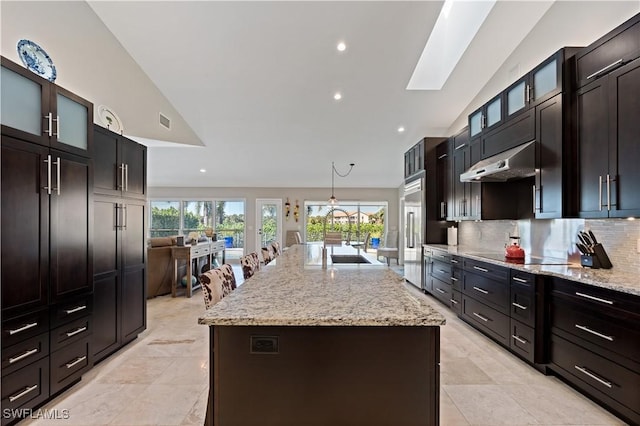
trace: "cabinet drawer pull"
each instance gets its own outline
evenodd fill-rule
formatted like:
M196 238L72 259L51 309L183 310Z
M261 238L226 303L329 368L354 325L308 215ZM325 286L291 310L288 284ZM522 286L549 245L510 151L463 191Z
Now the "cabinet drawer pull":
M517 341L522 344L528 344L529 342L525 339L524 339L519 336L514 334L514 335L510 336Z
M514 276L512 279L515 281L523 283L528 283L528 280L520 278Z
M40 350L37 348L33 348L35 349L28 350L14 358L9 358L9 364L12 364L28 357L38 352Z
M78 334L83 332L87 330L87 327L85 326L81 327L79 327L75 330L70 332L66 332L67 337L71 337Z
M66 364L66 368L69 369L82 362L88 358L85 356L81 356L83 357L79 357L75 360L71 362Z
M37 326L39 324L36 322L32 323L30 323L23 326L17 329L13 329L8 331L8 332L10 336L21 332Z
M466 143L461 145L460 145L454 148L454 150L458 150L463 148L467 145Z
M457 305L459 302L453 299L450 299L450 303L451 302Z
M576 295L581 297L600 302L605 303L611 305L615 304L613 303L615 302L611 301L593 296L586 294L578 292L575 292Z
M450 277L451 280L457 282L458 280L458 279L454 277Z
M9 402L13 402L19 399L38 388L37 384L34 385L29 387L26 387L23 391L18 394L11 396L9 396Z
M442 290L441 289L436 287L435 290L442 294L445 294L446 292Z
M574 364L575 369L576 369L591 378L597 381L605 386L609 388L612 388L612 383L608 381L604 380L597 376L593 373L586 369L586 368L575 365Z
M623 63L623 59L621 58L597 71L588 76L587 79L588 80L607 70L616 66Z
M586 326L575 324L575 327L582 330L592 334L609 341L614 341L614 338L611 336L605 335L593 330L592 330Z
M488 269L477 266L473 266L473 268L482 272L489 272L489 270Z
M489 319L475 312L473 312L473 315L477 317L483 321L488 323Z
M450 263L455 263L455 264L459 263L459 261L454 259L449 260L452 262Z
M447 271L440 269L439 268L438 272L445 274L447 273Z
M527 308L527 307L522 305L515 302L512 302L512 305L522 310L526 310Z
M489 292L481 288L474 286L473 289L484 294L489 294Z
M64 311L67 315L83 310L87 308L87 306L86 305L82 305L74 308L69 309Z

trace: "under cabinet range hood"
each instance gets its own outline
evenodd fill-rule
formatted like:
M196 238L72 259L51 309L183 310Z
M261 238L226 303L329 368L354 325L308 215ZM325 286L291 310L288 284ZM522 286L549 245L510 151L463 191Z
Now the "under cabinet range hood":
M535 141L531 141L523 144L480 161L473 165L466 171L460 175L460 182L504 182L508 180L533 176L535 175Z

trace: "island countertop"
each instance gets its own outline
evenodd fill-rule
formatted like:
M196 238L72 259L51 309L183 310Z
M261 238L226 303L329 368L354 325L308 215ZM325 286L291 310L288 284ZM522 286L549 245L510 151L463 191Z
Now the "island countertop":
M320 248L316 245L296 245L291 247L269 265L263 267L228 296L203 313L198 322L203 325L260 326L437 326L445 324L445 318L428 303L413 296L407 288L403 278L384 265L331 265L326 269L308 262Z

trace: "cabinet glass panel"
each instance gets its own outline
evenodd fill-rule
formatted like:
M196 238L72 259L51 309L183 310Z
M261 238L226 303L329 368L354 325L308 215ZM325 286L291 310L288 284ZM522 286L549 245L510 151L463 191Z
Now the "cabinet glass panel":
M1 124L29 133L40 136L42 133L41 101L42 97L42 87L38 84L21 75L2 66L0 78L2 82L0 95L1 101Z
M525 92L526 86L524 81L522 81L507 92L507 115L510 115L520 110L525 107Z
M87 149L88 142L87 141L88 131L87 127L88 111L86 107L58 93L57 96L57 109L59 118L57 131L58 135L58 141L67 145L74 146L83 149Z
M533 96L535 100L554 90L557 88L557 60L554 59L546 65L534 73L533 78Z
M493 101L487 105L487 121L486 126L489 127L501 121L501 98L498 98Z
M481 117L482 113L479 111L469 117L471 118L469 120L470 136L474 136L480 133L482 129L481 124Z

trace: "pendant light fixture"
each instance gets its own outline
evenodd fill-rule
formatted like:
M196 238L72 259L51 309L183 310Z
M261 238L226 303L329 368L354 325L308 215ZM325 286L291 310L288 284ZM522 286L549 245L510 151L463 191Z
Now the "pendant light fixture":
M329 201L329 205L332 207L336 207L338 205L338 201L335 196L334 193L334 178L336 174L340 177L344 177L348 176L351 172L355 164L356 163L351 163L349 164L350 168L347 172L343 174L339 173L335 166L334 162L332 162L332 177L331 192L331 196L328 201Z

